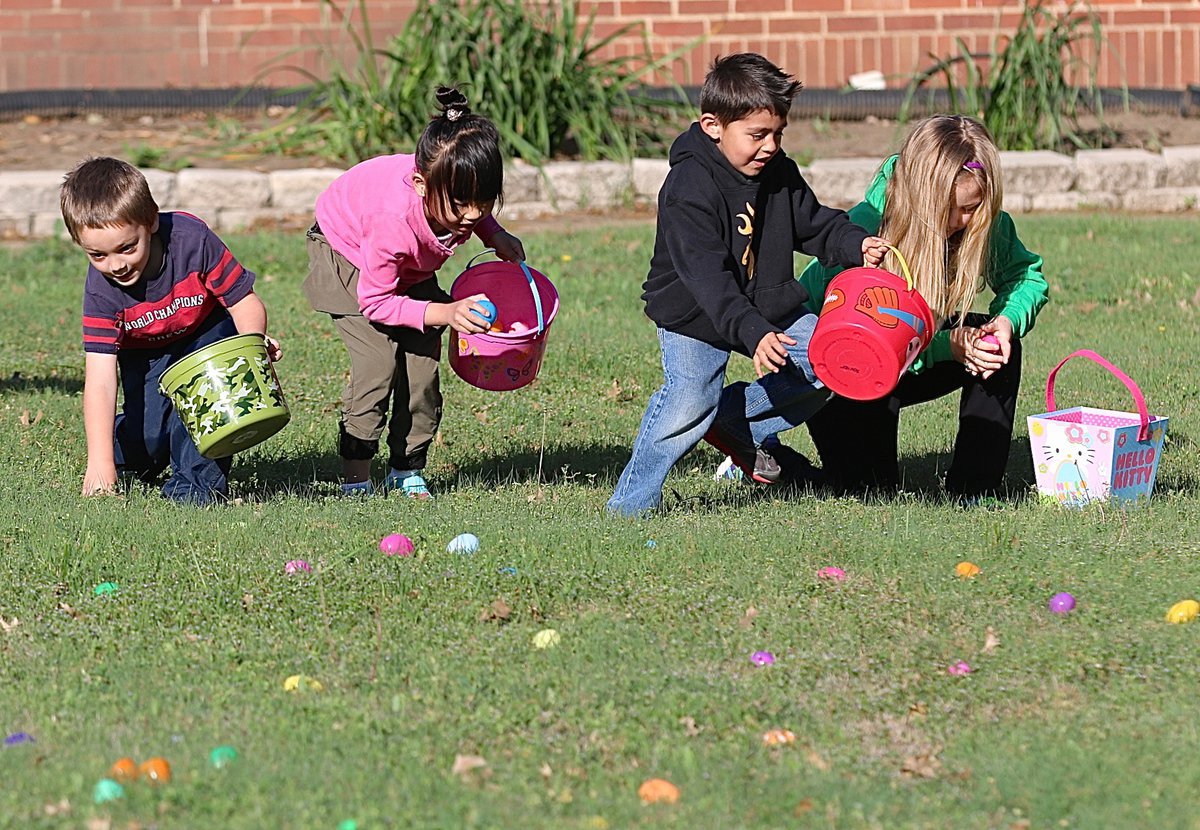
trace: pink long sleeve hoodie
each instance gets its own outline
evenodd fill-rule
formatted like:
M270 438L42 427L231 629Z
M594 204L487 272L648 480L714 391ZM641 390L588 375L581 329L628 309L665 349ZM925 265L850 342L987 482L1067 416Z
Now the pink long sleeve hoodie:
M423 199L417 195L411 178L415 168L414 155L399 154L373 158L358 164L335 179L316 201L315 212L320 229L332 247L360 270L357 293L360 310L367 319L386 325L404 326L424 331L424 316L428 302L406 296L407 289L434 276L464 238L453 238L448 245L438 240L425 217ZM477 224L473 232L486 244L502 228L490 214Z

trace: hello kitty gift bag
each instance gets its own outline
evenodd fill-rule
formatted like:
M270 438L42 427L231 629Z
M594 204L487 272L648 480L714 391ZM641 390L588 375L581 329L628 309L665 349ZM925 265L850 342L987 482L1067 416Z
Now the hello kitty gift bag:
M1096 501L1111 501L1121 506L1134 505L1148 498L1152 492L1169 419L1149 414L1143 394L1135 382L1114 365L1093 351L1079 350L1067 356L1049 373L1046 391L1047 412L1027 417L1037 488L1042 495L1066 506L1077 507ZM1123 383L1132 395L1137 412L1124 412L1085 407L1057 409L1054 392L1055 377L1064 364L1076 357L1088 358L1103 367Z

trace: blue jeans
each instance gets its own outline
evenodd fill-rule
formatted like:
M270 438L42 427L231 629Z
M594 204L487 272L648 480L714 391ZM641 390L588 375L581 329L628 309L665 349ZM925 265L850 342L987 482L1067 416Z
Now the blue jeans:
M798 343L787 351L806 371L791 366L751 384L733 384L724 394L721 389L730 352L677 333L658 328L664 378L663 385L650 397L630 458L606 507L609 512L633 518L661 507L664 482L673 465L701 441L722 407L722 426L740 437L762 429L763 437L797 425L822 406L828 396L814 376L807 359L807 346L817 317L805 314L786 331Z
M211 315L217 319L190 340L153 350L128 349L117 353L124 399L122 411L116 415L114 433L114 455L118 471L152 483L170 462L172 474L162 487L163 496L180 503L206 505L227 495L231 458L211 459L202 456L168 398L157 388L163 373L179 359L207 345L238 333L232 319L221 309Z
M816 376L808 356L808 348L818 317L813 314L804 314L785 332L797 343L786 347L790 364L774 373L769 373L753 382L738 382L725 387L722 393L717 416L718 426L743 441L749 440L760 447L776 434L793 428L803 423L824 406L832 395Z

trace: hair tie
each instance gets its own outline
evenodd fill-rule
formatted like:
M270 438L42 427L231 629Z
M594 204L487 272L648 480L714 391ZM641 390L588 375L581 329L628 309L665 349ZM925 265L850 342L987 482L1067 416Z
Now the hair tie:
M456 107L450 107L445 110L445 116L448 121L455 122L461 118L464 114L464 110Z
M975 161L969 161L963 165L963 169L974 170L978 170L982 171L985 169L982 163Z

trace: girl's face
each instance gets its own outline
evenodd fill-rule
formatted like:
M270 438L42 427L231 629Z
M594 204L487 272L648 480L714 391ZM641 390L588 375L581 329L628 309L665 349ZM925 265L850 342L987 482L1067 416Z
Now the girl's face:
M494 201L481 204L466 204L455 202L443 206L438 199L425 198L425 213L432 230L438 234L450 233L456 236L468 236L480 221L491 214L495 205Z
M480 221L491 214L495 206L495 200L476 204L470 204L453 201L446 203L429 192L427 181L421 173L415 172L412 177L415 192L423 199L425 216L435 234L440 235L448 233L458 236L468 236Z
M946 231L947 239L965 229L982 204L983 196L979 183L974 176L967 175L958 177L952 198Z

